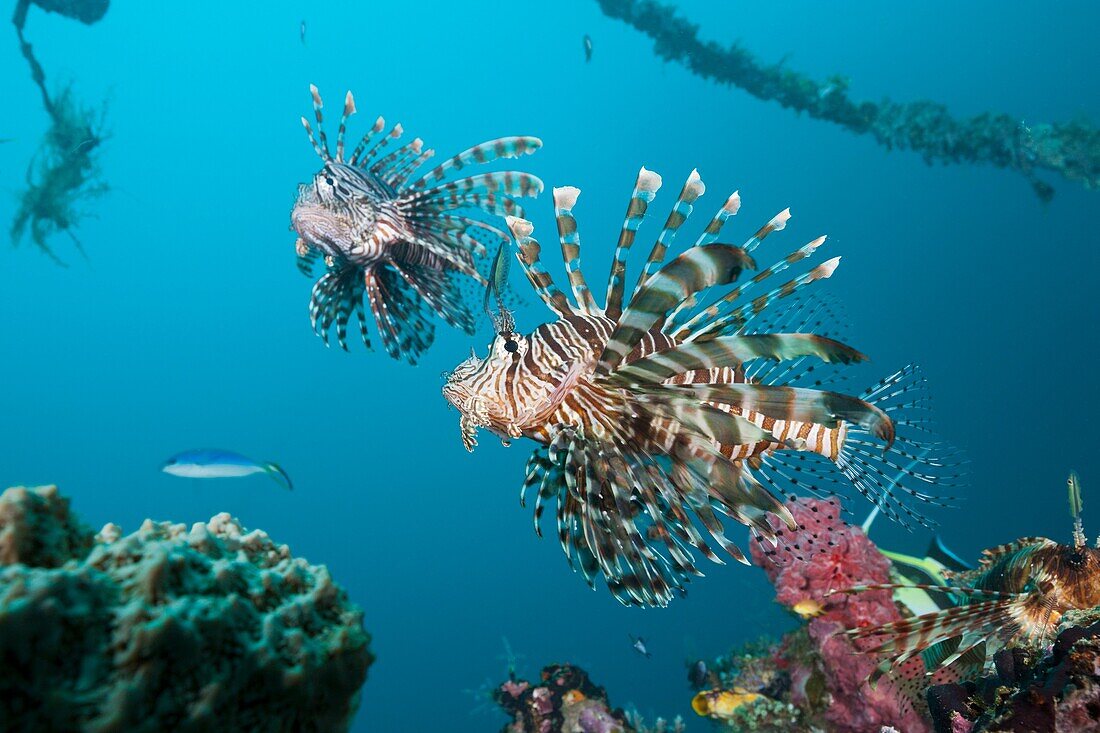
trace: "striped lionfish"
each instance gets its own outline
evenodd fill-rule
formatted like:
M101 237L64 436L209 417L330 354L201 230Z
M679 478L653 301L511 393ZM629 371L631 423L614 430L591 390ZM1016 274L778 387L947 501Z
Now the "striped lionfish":
M599 308L581 270L579 232L572 212L580 190L570 187L554 189L557 226L574 302L558 289L542 265L531 222L513 216L506 219L518 246L516 256L533 288L557 319L525 336L515 332L514 319L504 308L493 318L497 333L485 358L473 355L450 373L442 392L459 411L463 443L471 451L479 428L487 428L505 442L525 436L540 444L529 460L521 498L535 488L534 522L538 534L545 500L556 497L558 538L572 568L580 570L591 587L598 572L622 604L663 607L697 571L691 548L721 562L689 515L693 514L715 543L740 562L748 562L740 549L725 536L721 516L748 526L758 541L776 543L768 513L793 526L791 513L761 481L785 480L814 492L832 493L820 482L834 466L892 519L926 521L900 499L939 502L922 484L945 481L943 451L925 440L923 379L910 367L882 381L859 398L815 387L794 386L814 370L814 360L841 365L865 360L864 354L824 334L833 324L819 301L799 297L805 286L831 276L840 258L830 259L791 280L756 295L777 274L814 253L826 239L817 238L704 307L698 298L707 287L732 285L744 271L756 268L751 253L773 232L785 228L790 209L775 216L740 247L716 242L725 221L739 211L740 195L731 195L690 249L664 265L665 255L705 187L693 170L656 241L629 300L625 300L626 257L648 207L662 182L657 174L641 168L615 250L605 306ZM832 466L813 466L812 455L828 460ZM905 481L886 481L886 472L899 474Z
M327 342L334 324L338 342L346 350L346 326L354 312L364 344L370 348L364 309L364 298L369 304L385 349L393 357L415 362L435 337L431 313L472 334L475 323L458 290L458 274L485 283L474 263L494 243L507 239L506 233L470 211L499 216L523 213L514 198L538 195L543 183L531 174L514 171L483 173L447 181L450 175L468 166L532 153L542 145L536 137L504 137L471 147L414 179L418 170L434 153L417 138L402 146L395 144L404 132L400 123L379 137L386 123L380 116L346 160L344 140L346 121L356 110L352 92L347 93L333 157L322 126L322 100L316 87L311 85L318 136L304 116L301 121L317 154L325 162L310 183L300 185L291 216L300 271L311 277L317 259L323 256L327 269L313 287L309 315L315 332Z
M1043 537L1028 537L984 551L978 569L946 575L955 585L915 586L956 600L952 607L876 627L849 630L848 634L857 640L869 640L870 646L861 646L867 652L883 658L873 677L897 669L913 657L921 656L927 674L952 672L959 677L971 677L990 664L998 649L1020 642L1044 642L1058 625L1064 613L1071 610L1085 610L1100 606L1100 538L1095 547L1088 547L1082 523L1080 483L1075 472L1068 479L1070 507L1074 522L1071 544L1065 545ZM851 588L847 593L899 587L890 584Z

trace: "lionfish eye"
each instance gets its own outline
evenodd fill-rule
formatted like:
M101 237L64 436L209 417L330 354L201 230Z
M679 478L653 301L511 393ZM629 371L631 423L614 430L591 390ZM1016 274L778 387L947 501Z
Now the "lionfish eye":
M334 179L330 176L326 176L325 178L325 182L330 186L334 185Z
M504 345L505 350L510 353L514 353L518 351L519 345L517 341L511 339L507 339Z

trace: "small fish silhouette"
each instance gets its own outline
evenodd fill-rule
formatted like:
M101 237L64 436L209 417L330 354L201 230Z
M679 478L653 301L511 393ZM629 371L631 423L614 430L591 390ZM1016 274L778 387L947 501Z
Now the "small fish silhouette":
M592 57L593 45L592 40L590 36L586 34L583 41L584 45L585 54L585 58L586 62L590 62Z
M628 634L632 644L632 647L639 653L648 658L651 656L647 649L644 638L640 637L634 637Z
M211 449L184 451L169 458L162 467L162 471L171 475L192 478L225 478L242 477L260 473L267 475L285 488L292 490L293 486L289 476L281 467L274 463L257 461L230 451Z
M305 20L300 21L300 40L303 45L305 45L307 25Z

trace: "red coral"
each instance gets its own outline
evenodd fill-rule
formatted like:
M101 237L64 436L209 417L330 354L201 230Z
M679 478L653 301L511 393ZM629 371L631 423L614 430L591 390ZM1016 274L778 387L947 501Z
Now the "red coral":
M907 733L919 733L930 728L916 711L901 679L922 676L923 666L918 658L900 673L900 680L882 678L874 688L864 681L875 670L876 658L860 652L842 630L888 623L902 618L889 591L870 591L849 595L835 592L857 586L889 582L889 562L861 530L841 521L836 500L796 499L787 504L799 527L792 531L772 519L778 540L775 549L763 541L752 546L753 559L761 565L776 588L777 601L790 608L807 601L819 604L821 613L809 622L808 632L818 658L812 661L788 656L786 666L792 678L792 702L806 704L804 688L816 664L820 666L830 700L825 716L836 731L877 732L884 726L892 726Z

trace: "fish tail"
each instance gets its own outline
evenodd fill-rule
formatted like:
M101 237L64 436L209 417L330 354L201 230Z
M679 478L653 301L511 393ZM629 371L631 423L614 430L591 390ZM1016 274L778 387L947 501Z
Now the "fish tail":
M267 475L282 486L288 490L293 490L293 484L291 478L281 466L273 462L268 462L261 465Z
M887 416L892 424L891 435L874 438L864 426L854 423L847 424L835 462L840 470L863 496L879 507L884 515L908 528L911 522L932 528L934 523L911 506L908 502L947 507L956 497L934 493L937 488L961 486L965 473L965 461L958 450L941 440L931 431L930 406L926 381L918 368L911 365L871 386L860 398Z

